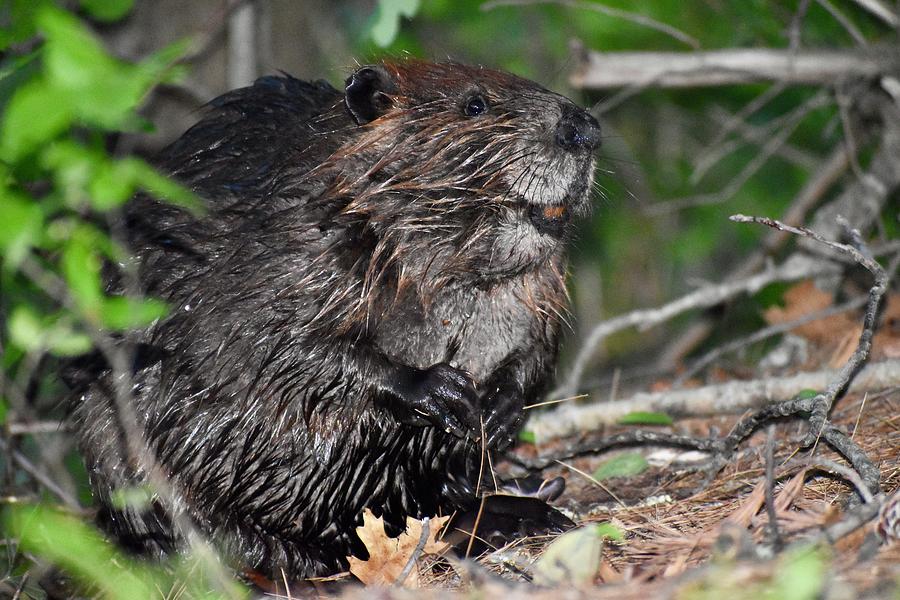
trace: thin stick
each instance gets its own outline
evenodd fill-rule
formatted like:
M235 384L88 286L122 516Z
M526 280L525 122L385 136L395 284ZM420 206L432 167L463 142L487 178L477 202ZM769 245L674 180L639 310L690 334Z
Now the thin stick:
M466 549L465 558L469 559L473 545L484 509L484 505L486 500L486 496L482 496L480 500L479 510L478 510L471 534Z
M726 300L747 293L752 294L774 282L787 282L841 272L838 265L797 255L777 267L771 267L762 272L743 279L703 287L676 300L654 309L639 310L599 323L591 330L576 356L564 384L552 393L550 397L566 397L576 394L582 378L602 340L614 333L632 327L637 327L640 332L688 311L715 306Z
M774 450L775 448L775 425L771 423L767 429L767 435L765 447L765 503L768 520L769 540L776 552L780 549L782 542L779 531L777 519L777 512L775 504L774 486L775 482Z
M575 0L492 0L481 4L481 10L488 11L501 6L520 6L544 4L555 4L572 8L597 12L612 17L628 21L660 32L670 36L682 42L695 49L700 48L700 43L697 39L674 27L642 14L636 13L615 8L594 2L582 2Z
M824 8L847 32L857 45L864 47L868 45L867 41L859 29L854 25L852 21L828 0L816 0L818 4Z
M888 276L883 267L866 252L851 245L838 243L824 238L818 233L807 228L787 225L776 220L760 217L751 217L743 215L733 215L729 220L745 223L749 222L756 223L812 239L827 247L846 255L865 268L873 275L875 282L869 293L869 299L865 313L862 332L856 349L851 357L840 370L835 378L819 396L820 400L810 418L810 434L807 439L810 443L813 437L818 436L825 424L829 412L835 400L847 387L850 381L868 358L876 324L877 313L883 296L887 289Z
M851 0L856 4L891 27L897 27L900 23L897 12L884 4L879 0Z
M66 505L74 509L80 509L81 507L77 499L63 489L48 475L35 465L26 457L16 450L10 449L7 441L0 437L0 449L8 453L16 464L60 499Z
M394 582L394 586L402 586L414 567L418 559L424 550L426 544L430 533L430 518L426 516L421 521L422 528L418 542L415 548L401 572Z
M765 327L745 337L736 339L711 350L695 361L673 381L672 387L676 389L681 387L685 382L708 365L720 359L723 355L731 353L776 335L790 331L805 324L823 319L861 307L868 301L867 297L862 296L843 304L805 315L799 318Z

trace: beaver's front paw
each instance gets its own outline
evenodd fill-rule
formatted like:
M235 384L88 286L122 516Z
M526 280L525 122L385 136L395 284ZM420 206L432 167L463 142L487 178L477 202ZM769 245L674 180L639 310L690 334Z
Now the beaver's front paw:
M412 369L403 376L395 389L397 397L393 407L399 407L398 416L403 423L415 425L432 425L459 437L478 437L480 429L477 414L477 393L472 378L468 373L444 363L438 363L425 370Z
M499 450L503 450L512 444L523 419L524 394L520 387L510 382L490 384L481 400L482 414L484 421L484 434L488 448Z

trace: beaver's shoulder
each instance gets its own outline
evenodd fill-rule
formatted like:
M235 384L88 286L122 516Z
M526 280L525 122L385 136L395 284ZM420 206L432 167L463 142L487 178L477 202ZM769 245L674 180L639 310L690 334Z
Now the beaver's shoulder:
M317 155L312 160L322 160L329 131L344 123L328 123L342 114L334 109L342 104L342 94L324 80L305 82L288 75L260 77L253 85L232 91L210 102L202 119L160 154L159 167L210 200L230 191L244 195L266 182L289 155L305 150Z

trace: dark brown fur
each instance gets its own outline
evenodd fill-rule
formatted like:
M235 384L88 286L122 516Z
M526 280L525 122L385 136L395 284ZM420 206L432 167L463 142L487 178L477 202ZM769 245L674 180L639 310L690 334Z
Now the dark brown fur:
M326 84L271 77L215 100L207 116L162 154L160 165L207 201L204 217L145 198L136 198L127 209L127 225L145 291L170 303L171 315L128 340L137 348L133 404L151 449L186 502L178 509L227 552L268 575L317 576L344 568L347 554L366 555L354 531L365 506L384 517L391 532L403 530L406 516L420 517L471 506L475 497L482 449L508 446L521 420L523 404L536 400L551 374L566 297L563 278L570 217L586 213L598 131L594 120L566 99L513 75L463 65L402 61L358 69L342 94ZM128 460L111 397L108 368L81 366L76 379L90 382L72 401L73 414L106 529L135 550L157 554L175 551L184 544L163 506L114 508L112 490L145 483L145 474Z

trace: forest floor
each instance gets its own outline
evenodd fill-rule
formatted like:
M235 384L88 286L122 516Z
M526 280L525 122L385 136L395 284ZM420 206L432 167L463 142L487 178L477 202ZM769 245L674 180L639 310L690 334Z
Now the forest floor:
M610 523L624 533L624 540L603 542L600 561L592 581L574 587L546 588L523 582L522 572L514 564L531 564L555 540L555 536L512 541L507 547L475 560L480 567L465 568L459 560L423 560L419 573L422 589L382 588L377 595L384 598L465 597L645 599L652 598L897 598L900 593L900 540L884 543L876 529L887 514L835 540L821 540L815 552L803 540L819 537L824 528L841 520L854 504L854 488L846 479L811 465L841 460L837 454L820 446L811 460L809 450L797 452L804 424L784 422L778 426L773 437L775 476L771 483L778 534L771 528L766 505L766 460L767 430L758 431L705 488L695 493L705 474L683 465L698 455L659 448L639 448L651 466L636 476L597 480L589 475L616 455L579 458L544 473L549 477L561 475L567 478L567 490L554 504L576 519L577 524ZM880 470L882 488L888 498L900 491L900 388L844 397L832 415L832 421L846 430ZM704 438L731 429L736 417L679 419L672 427L680 433ZM345 589L347 598L372 598L373 587ZM563 561L569 565L591 560L577 555L587 549L575 547ZM774 535L780 548L797 548L772 557ZM517 450L524 455L533 453L533 447L526 444ZM630 428L616 427L602 433L608 436Z

